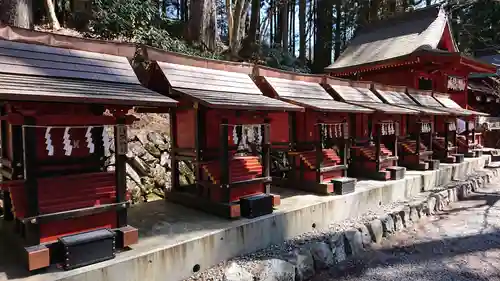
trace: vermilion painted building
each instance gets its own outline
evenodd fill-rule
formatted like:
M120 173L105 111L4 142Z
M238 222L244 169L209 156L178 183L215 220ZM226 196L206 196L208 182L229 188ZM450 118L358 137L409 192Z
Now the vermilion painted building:
M451 98L464 108L468 106L467 89L467 79L470 73L494 73L496 70L494 66L461 54L453 37L447 13L439 4L391 18L372 23L368 26L359 29L347 48L337 61L326 68L326 72L333 76L358 80L371 81L391 85L405 86L417 89L451 93Z

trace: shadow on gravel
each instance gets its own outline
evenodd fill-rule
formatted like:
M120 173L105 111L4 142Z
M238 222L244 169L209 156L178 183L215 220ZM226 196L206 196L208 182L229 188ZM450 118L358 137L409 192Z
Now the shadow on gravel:
M382 280L387 281L396 280L400 281L407 280L431 280L435 281L442 280L489 280L500 280L500 273L485 277L469 271L465 268L454 269L450 267L446 260L449 260L456 256L466 254L483 252L494 249L500 249L500 231L491 233L443 239L420 243L407 246L376 250L366 252L362 257L350 260L322 274L323 278L313 279L314 281L341 280ZM394 272L394 276L388 276L387 271L381 272L376 268L385 268L392 267ZM437 276L446 276L446 278L440 278ZM485 256L482 262L485 262ZM413 270L406 270L409 268Z
M468 236L450 237L407 245L368 251L360 257L345 262L313 279L313 281L347 280L396 281L416 280L423 281L430 280L434 281L443 280L457 281L474 280L482 281L500 280L500 263L491 264L491 260L500 259L500 254L494 258L488 257L485 252L500 249L500 229L488 225L488 221L492 209L499 208L497 203L500 199L500 193L477 192L466 200L472 203L480 200L479 204L444 211L435 216L439 219L446 219L456 213L474 209L483 209L481 228L478 234ZM493 269L493 273L481 272L484 274L479 274L468 269L468 261L456 256L469 255L474 255L475 261L488 268Z

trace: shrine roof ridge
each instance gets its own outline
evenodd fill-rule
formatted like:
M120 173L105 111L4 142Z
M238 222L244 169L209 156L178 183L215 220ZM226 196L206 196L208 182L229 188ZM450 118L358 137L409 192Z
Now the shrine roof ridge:
M0 74L1 82L0 96L2 100L41 101L102 104L113 105L170 107L177 105L176 101L148 89L140 83L128 59L121 56L50 46L42 44L5 40L0 38Z
M409 55L418 50L435 50L446 32L448 32L452 41L453 52L458 50L450 31L447 13L439 5L432 7L423 9L396 17L373 23L370 27L361 28L350 42L346 49L334 63L324 69L327 71L340 71L343 69L381 62Z

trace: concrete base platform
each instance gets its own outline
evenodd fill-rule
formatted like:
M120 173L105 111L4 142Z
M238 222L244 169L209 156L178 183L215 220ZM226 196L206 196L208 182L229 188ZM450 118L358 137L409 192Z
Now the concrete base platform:
M194 271L203 270L230 258L255 251L313 230L326 228L332 223L347 219L377 208L382 204L413 198L423 191L432 189L436 186L448 184L452 180L458 180L475 170L483 168L489 161L489 155L478 158L469 158L459 164L441 164L439 170L431 171L407 171L404 179L393 181L358 180L354 193L336 196L332 195L328 196L314 195L299 191L273 187L273 193L281 195L281 204L273 214L253 219L244 219L233 221L223 219L175 204L162 201L151 202L132 207L129 214L130 224L139 229L141 241L130 250L119 254L115 259L66 272L55 268L31 276L13 261L5 244L0 249L0 280L48 281L53 280L78 281L134 281L138 280L159 281L167 280L172 281L182 280L190 276Z

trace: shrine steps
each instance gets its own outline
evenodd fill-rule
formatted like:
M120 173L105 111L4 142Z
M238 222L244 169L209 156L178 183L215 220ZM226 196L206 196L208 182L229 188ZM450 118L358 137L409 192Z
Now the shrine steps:
M272 194L266 194L266 185L271 184L272 178L263 176L263 167L259 161L259 157L255 156L233 156L229 162L229 181L227 187L221 187L221 170L220 161L210 161L201 164L202 172L200 185L195 185L184 186L182 191L171 191L166 196L170 201L179 203L189 207L202 210L225 218L236 219L242 217L252 217L257 214L262 215L272 213L273 208L280 204L280 197ZM245 206L241 205L243 199Z
M288 178L279 185L286 186L286 187L310 192L318 194L328 195L333 194L343 194L349 190L355 183L355 179L344 177L347 167L342 164L341 158L334 149L322 149L321 154L322 159L321 166L317 168L317 160L318 152L315 150L299 152L295 158L295 168Z

